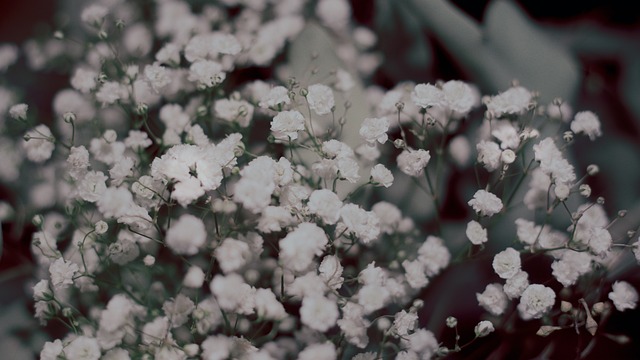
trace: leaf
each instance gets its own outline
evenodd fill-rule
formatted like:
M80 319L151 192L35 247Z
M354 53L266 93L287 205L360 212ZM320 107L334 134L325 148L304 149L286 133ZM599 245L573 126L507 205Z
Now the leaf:
M487 46L491 48L493 54L508 66L509 71L525 86L530 89L539 91L544 101L549 102L556 97L571 100L575 95L578 88L580 76L578 63L567 49L546 36L541 29L524 16L524 12L512 2L499 0L491 2L485 14L484 34Z

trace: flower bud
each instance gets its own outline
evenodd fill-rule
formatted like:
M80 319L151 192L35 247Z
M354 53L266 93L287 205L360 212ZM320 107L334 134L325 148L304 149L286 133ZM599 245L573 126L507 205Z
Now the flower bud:
M622 218L626 216L627 214L627 210L619 210L618 213L618 217Z
M474 330L476 337L484 337L495 331L493 324L489 321L484 320L479 322L474 329Z
M104 40L106 40L108 37L108 35L106 31L102 30L98 33L98 35L99 39Z
M75 113L71 112L65 112L63 115L63 119L65 123L72 123L76 121L76 117Z
M511 164L515 161L516 157L516 155L514 151L510 149L505 149L501 154L501 159L503 163L507 164Z
M572 304L569 302L565 301L561 301L561 311L566 313L567 312L571 311L572 307Z
M346 117L342 116L339 119L339 124L340 126L344 126L345 125L347 121Z
M207 115L208 111L206 107L207 106L202 105L198 107L196 112L198 117L202 117Z
M404 149L406 145L404 141L405 140L399 139L395 139L393 143L396 148L399 149Z
M599 303L595 303L592 308L592 311L594 315L598 315L602 313L605 309L605 305L604 302L597 302Z
M597 198L596 201L597 204L602 205L605 203L605 198L601 196Z
M395 106L398 111L402 111L403 110L405 106L404 102L397 102L395 105Z
M186 355L190 357L196 357L199 352L199 346L196 344L192 343L184 346L183 349Z
M41 227L44 221L43 215L37 214L34 217L33 215L32 221L33 225L39 228Z
M94 225L94 229L96 233L96 234L100 235L105 233L108 229L108 225L105 221L101 220Z
M579 188L580 194L585 197L589 197L591 194L591 189L589 185L587 184L581 184Z
M571 131L565 131L563 134L563 140L568 143L572 141L573 141L574 135L575 134Z
M155 263L155 259L154 257L150 255L146 255L143 260L144 264L145 265L149 267L154 265Z
M62 33L63 32L58 30L54 32L53 37L58 40L63 40L64 38L64 34Z
M593 164L592 164L587 167L587 171L588 175L593 176L599 173L599 168L597 165Z
M545 337L549 335L555 331L561 329L561 327L555 326L550 326L544 325L543 327L542 325L536 333L536 335L543 337Z
M299 92L301 96L306 97L308 94L308 90L305 88L299 90L301 91Z
M457 326L457 318L453 317L454 316L448 316L446 320L446 326L450 328L453 328Z

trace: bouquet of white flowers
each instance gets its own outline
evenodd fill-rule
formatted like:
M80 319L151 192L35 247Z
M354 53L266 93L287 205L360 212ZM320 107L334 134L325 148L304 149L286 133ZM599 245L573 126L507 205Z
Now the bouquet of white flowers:
M382 59L374 50L376 35L366 27L353 25L350 4L344 0L294 1L193 1L164 0L152 2L95 1L82 6L78 30L56 32L49 41L29 45L26 57L34 70L63 58L69 66L69 85L53 98L54 119L44 119L8 87L0 87L1 180L11 188L22 189L24 213L34 220L31 249L37 267L33 289L34 316L56 336L42 347L39 359L388 359L425 359L457 354L468 356L486 344L498 349L499 337L532 336L540 347L529 355L552 354L553 334L570 333L580 340L577 349L586 356L596 338L629 340L601 331L612 313L636 308L638 293L634 286L614 275L622 256L640 256L634 225L621 221L626 211L608 217L603 198L593 194L587 178L599 175L599 166L575 167L569 151L575 141L593 141L603 135L598 115L585 109L572 115L570 103L558 98L546 104L537 93L516 82L501 92L482 96L479 88L465 81L403 82L387 90L371 85L371 75ZM17 47L1 45L0 71L17 60ZM9 214L13 204L4 201L2 214ZM38 179L22 179L36 168ZM508 346L494 356L508 356Z

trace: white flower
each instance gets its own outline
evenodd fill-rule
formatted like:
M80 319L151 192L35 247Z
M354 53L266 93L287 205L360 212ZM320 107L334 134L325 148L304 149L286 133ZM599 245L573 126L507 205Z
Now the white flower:
M430 159L429 151L426 151L422 149L416 150L412 150L408 149L403 151L397 158L398 168L404 173L410 176L416 177L422 175L422 174Z
M176 254L187 255L195 255L204 244L207 236L204 224L198 217L190 214L183 214L178 220L173 222L167 232L165 242L169 248L173 250Z
M27 159L37 163L42 163L50 158L55 148L54 139L49 127L43 124L40 124L33 129L27 132L24 137L23 146L26 152Z
M521 264L520 253L516 250L510 247L495 255L492 265L494 270L499 277L503 279L508 279L515 275L519 272L521 268Z
M429 84L417 84L411 94L412 101L419 107L426 108L435 107L444 105L447 103L443 91L433 85Z
M394 315L394 321L392 326L391 331L394 335L400 337L404 337L414 330L416 326L418 321L418 315L414 312L406 312L404 309Z
M157 62L150 65L146 65L144 69L144 73L146 78L149 82L154 90L158 91L169 84L171 82L171 78L166 68L158 63Z
M532 95L527 89L518 86L510 88L506 91L490 98L486 105L488 110L493 113L496 117L500 117L505 114L516 114L516 115L524 113L528 108L532 99Z
M255 303L255 295L256 289L245 283L242 277L236 273L232 273L227 275L216 275L210 283L210 290L217 300L217 302L221 309L247 315L254 313Z
M80 16L81 20L85 23L89 25L99 25L108 13L108 9L100 5L92 4L83 9Z
M321 263L318 268L319 273L321 278L323 278L328 287L335 290L340 289L345 279L342 276L343 268L338 257L334 255L328 255L323 258Z
M476 336L478 337L482 337L486 336L495 331L495 329L493 325L490 321L484 320L485 321L481 321L475 326L474 331Z
M168 300L164 302L162 308L165 314L169 320L172 328L176 328L181 326L186 323L189 319L189 315L194 311L195 305L191 299L186 296L182 294L178 294L174 299Z
M378 217L373 213L365 210L354 204L345 204L340 211L340 215L342 222L346 227L348 231L354 233L362 242L366 244L378 238L380 234L380 226Z
M259 105L262 108L276 108L280 105L284 104L288 104L292 101L289 97L289 90L283 86L276 86L271 88L268 93L263 96L260 100Z
M65 358L69 359L78 360L98 360L101 356L101 352L100 347L98 342L95 338L91 338L86 336L78 336L70 343L64 348L64 352Z
M427 274L429 276L434 276L448 265L451 257L450 253L447 248L443 244L443 239L433 236L428 236L425 242L420 247L418 250L418 259L425 265Z
M43 347L40 353L40 360L57 360L59 355L61 355L63 349L63 345L61 340L57 339L52 342L46 342Z
M590 231L588 242L589 247L594 254L599 255L604 255L610 250L612 243L612 236L606 228L598 227L593 227Z
M13 118L17 120L25 120L27 116L28 105L23 103L19 104L17 104L12 106L9 110L9 115Z
M288 209L280 206L267 206L263 211L257 226L258 230L264 233L277 232L286 227L296 222Z
M51 277L51 283L55 289L63 289L73 284L74 280L74 276L79 270L78 265L72 262L67 261L61 257L51 264L49 268L49 272Z
M221 64L217 62L208 60L198 60L191 65L189 69L189 80L197 83L200 85L207 87L212 87L222 83L226 77L226 75Z
M450 80L443 84L442 91L448 107L460 116L464 116L478 103L479 99L478 93L470 86L464 82L456 80Z
M291 111L284 111L277 114L271 122L271 130L276 139L286 141L289 139L294 140L298 138L298 131L305 131L305 120L303 115L299 111L293 110Z
M524 271L519 271L518 273L506 280L503 290L509 299L512 299L520 297L523 291L529 286L528 277L528 273Z
M328 224L334 224L339 220L340 214L340 209L342 208L343 204L339 197L333 192L327 189L320 189L314 191L309 198L308 206L310 212L321 217L322 221Z
M367 346L369 339L367 335L367 330L371 323L365 318L365 311L363 306L352 302L347 302L342 309L343 318L337 321L337 323L349 343L363 349Z
M448 149L450 155L455 162L459 166L466 166L470 158L471 153L471 149L469 141L464 135L458 135L450 141Z
M104 105L109 105L114 103L119 100L123 100L127 99L129 95L128 90L124 85L116 81L106 81L95 94L97 100Z
M517 307L521 318L525 320L535 319L539 319L551 309L555 302L556 294L551 288L538 284L530 284L522 294L520 301Z
M284 238L279 241L280 249L280 258L284 266L298 272L305 270L312 262L314 257L321 255L324 248L329 241L323 230L316 225L311 223L302 223L295 229L289 233Z
M423 288L428 285L429 281L426 276L426 272L425 265L421 261L417 260L409 261L405 259L402 263L403 268L405 269L405 273L406 279L409 285L414 289L419 289Z
M106 184L106 180L109 178L101 172L90 171L86 173L86 174L78 184L76 190L76 195L83 200L90 202L95 202L101 199L103 195L107 189Z
M248 127L253 116L254 108L250 103L244 100L226 99L220 99L215 102L214 109L217 118L219 118L228 122L234 122L238 124L242 127Z
M380 118L365 118L360 128L359 133L362 138L370 144L375 144L376 141L383 145L387 141L388 137L387 132L389 128L390 123L387 117L382 117Z
M423 328L422 329L418 329L414 332L401 339L401 344L403 348L409 348L413 352L419 355L419 358L424 359L431 359L439 347L438 341L437 340L432 332Z
M320 84L315 84L308 87L308 93L306 97L310 107L313 110L319 115L324 115L330 113L335 104L334 96L332 90L328 86Z
M570 183L575 181L576 177L573 166L563 157L552 138L546 138L539 143L533 146L535 160L540 162L540 167L544 173L550 176L557 183Z
M245 242L231 238L227 238L215 249L214 254L222 270L226 274L239 269L244 266L251 257L249 245Z
M349 2L345 0L320 0L317 5L315 11L316 14L323 24L332 29L337 31L345 28L350 23L351 13L351 8Z
M284 319L287 315L283 305L277 300L275 295L271 289L257 289L255 293L255 303L256 313L258 317L263 318L269 320L280 320Z
M492 141L486 141L482 140L476 145L476 149L478 153L477 158L478 162L484 165L485 169L490 172L494 171L500 167L501 156L501 152L500 148L498 144Z
M387 188L393 185L394 177L391 171L381 164L376 164L371 170L371 178L373 182L378 184Z
M303 298L300 310L300 319L303 324L313 329L321 332L325 332L335 325L339 315L338 307L335 301L322 296L311 296Z
M582 275L586 273L591 269L592 255L587 252L578 252L570 250L566 250L562 254L560 259L555 261L551 264L552 274L558 281L566 287L570 286L576 283L577 279Z
M479 245L488 241L487 229L483 228L481 224L474 220L472 220L467 224L466 231L466 235L470 242L475 245Z
M638 301L638 293L632 285L625 281L616 281L612 286L612 292L608 293L608 298L613 301L614 305L618 311L624 311L627 309L635 309Z
M503 205L501 200L497 196L490 192L481 189L475 193L473 198L468 203L476 212L482 216L491 216L498 213L503 209Z
M169 329L169 319L166 317L156 317L154 320L145 324L142 329L142 344L146 345L159 346L167 341L172 340L172 335Z
M508 300L507 296L503 290L503 286L497 283L494 283L487 285L483 293L476 293L476 297L479 304L483 308L493 315L499 316L504 313L508 304Z
M574 118L570 125L571 130L575 133L583 133L588 136L590 140L594 140L598 137L602 135L601 129L601 125L597 115L590 111L583 111L575 114Z
M203 270L199 267L194 265L189 268L183 280L183 286L190 288L200 288L205 280L205 274Z

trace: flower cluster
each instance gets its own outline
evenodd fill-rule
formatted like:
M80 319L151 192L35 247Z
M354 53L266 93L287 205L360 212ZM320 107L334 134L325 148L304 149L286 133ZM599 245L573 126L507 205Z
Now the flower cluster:
M602 134L598 117L590 111L579 111L569 125L545 114L536 94L519 85L483 99L475 86L456 80L428 84L402 83L389 90L370 85L365 93L367 114L350 114L350 98L366 78L377 65L373 51L374 33L349 22L351 9L347 0L319 0L310 12L302 1L222 1L193 8L178 0L157 1L150 21L133 4L98 1L83 8L84 43L65 41L62 33L52 40L63 49L52 55L33 42L26 55L34 71L65 52L74 62L67 89L59 91L53 101L56 120L48 126L10 90L0 86L1 180L17 188L21 172L38 167L40 182L32 184L26 200L36 227L31 244L39 281L32 287L36 318L44 325L56 319L71 329L67 335L45 343L40 359L228 359L433 358L464 350L465 344L436 339L440 334L426 326L424 291L453 264L499 249L490 262L496 282L478 285L485 291L467 294L485 315L463 339L469 343L497 332L513 332L511 319L542 322L545 331L593 329L595 313L605 322L605 301L619 311L636 308L638 293L630 283L620 280L611 284L611 292L583 292L616 266L615 258L624 250L640 259L640 245L614 238L602 199L593 200L586 179L598 170L574 168L569 151L574 135L596 140ZM321 78L311 71L304 78L278 75L268 80L242 79L243 69L278 65L283 53L312 17L343 42L339 52L346 65ZM469 204L462 232L448 232L441 216L443 190L449 185L447 167L475 171L476 183L454 191ZM549 257L551 280L536 284L523 265L526 259ZM15 62L17 48L0 46L0 72ZM426 219L410 203L420 197L434 209ZM508 248L495 234L507 231L512 240ZM17 127L24 138L16 142L9 136ZM445 325L458 331L456 318L450 317ZM417 217L429 224L416 226Z

